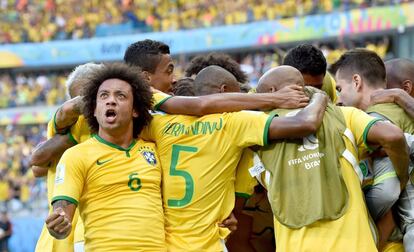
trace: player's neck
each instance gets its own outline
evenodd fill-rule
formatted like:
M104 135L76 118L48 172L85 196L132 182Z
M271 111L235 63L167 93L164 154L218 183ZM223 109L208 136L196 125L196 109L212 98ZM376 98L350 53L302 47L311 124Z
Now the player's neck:
M363 92L363 97L362 102L361 109L365 111L371 104L371 97L372 93L378 90L384 89L382 88L366 87Z
M128 148L131 144L133 140L133 133L132 129L128 130L119 131L113 130L110 131L100 128L98 133L99 137L100 137L108 142L119 146L123 148Z

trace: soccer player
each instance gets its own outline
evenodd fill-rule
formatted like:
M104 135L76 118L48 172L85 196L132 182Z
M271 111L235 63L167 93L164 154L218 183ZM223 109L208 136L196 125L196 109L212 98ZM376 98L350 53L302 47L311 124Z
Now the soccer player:
M309 100L304 94L302 89L296 86L292 86L281 91L273 96L252 96L245 94L230 94L212 95L200 97L185 98L181 97L164 96L156 90L166 93L170 93L176 81L174 75L174 65L170 55L170 51L168 46L162 42L147 39L133 43L129 46L124 55L124 62L130 65L136 66L141 68L149 83L154 89L154 98L155 102L154 107L168 113L177 114L197 115L200 116L213 113L217 113L239 111L245 109L260 109L264 110L276 107L302 107L306 105ZM232 69L247 81L247 76L240 70L240 66L234 61L231 61L229 57L218 56L218 61ZM229 92L226 85L221 85L221 93L225 92Z
M404 136L401 130L394 125L380 121L355 108L349 107L337 107L329 104L322 125L314 137L308 136L301 143L293 142L277 143L266 148L261 151L261 158L266 168L271 173L269 189L270 200L275 217L275 229L277 249L283 251L376 251L374 239L370 229L369 218L362 195L357 160L372 147L381 146L389 156L395 166L402 169L408 165L408 158ZM290 83L295 79L299 82L304 81L297 78L297 70L283 66L268 71L259 81L258 92L267 92L280 89L286 83ZM337 187L344 182L347 195L344 207L342 202L344 190ZM280 116L297 113L290 111L276 110ZM292 153L296 153L297 157L291 159ZM327 213L330 219L322 219ZM328 211L334 207L337 211ZM294 178L294 185L289 181ZM314 209L314 211L304 211L307 209ZM326 176L311 176L321 174ZM337 166L340 170L332 169ZM319 199L314 196L322 195ZM304 208L309 205L313 208Z
M345 105L352 106L366 111L375 117L387 120L393 123L406 133L414 134L414 125L411 119L398 105L392 103L370 106L370 98L372 93L376 90L384 89L386 86L386 72L384 64L380 57L374 52L364 49L355 49L344 53L336 63L332 67L336 72L337 86L340 93L339 101ZM372 158L372 168L369 166L371 159L362 163L367 165L360 167L367 169L373 178L369 187L364 189L368 208L374 220L377 224L380 234L380 241L379 248L382 249L393 229L394 228L387 224L392 217L391 208L398 199L401 191L407 185L408 177L408 167L396 166L392 156L388 158ZM405 147L400 151L405 151Z
M72 146L77 142L83 142L89 138L89 130L87 126L83 128L73 127L67 132L56 130L56 119L61 118L66 121L65 117L75 117L75 122L80 114L79 99L80 91L86 81L87 77L95 70L103 66L101 65L88 63L79 66L70 74L66 83L68 94L72 99L67 101L57 112L60 116L55 116L48 124L48 141L38 146L34 151L31 157L31 165L33 173L37 177L47 176L47 180L48 202L51 203L53 192L53 184L55 180L56 166L61 156L66 149ZM51 237L45 224L36 246L36 251L83 251L83 244L84 238L83 233L83 224L79 216L78 211L76 211L72 222L73 230L65 240L57 240ZM51 205L48 211L52 211ZM82 116L80 120L85 120Z
M315 131L323 114L326 101L326 96L317 94L306 108L295 116L288 118L274 118L262 112L244 111L234 113L214 114L201 117L196 117L180 115L170 115L160 112L155 112L153 122L143 131L142 138L156 142L160 156L161 164L163 171L162 186L167 248L171 251L221 251L225 250L222 240L228 235L228 231L222 228L217 224L230 214L234 206L234 184L235 170L239 161L244 148L254 145L266 145L268 140L284 138L305 136ZM195 79L195 86L199 79L209 79L213 86L196 88L197 95L210 93L214 93L222 88L215 83L221 83L223 79L233 78L234 82L226 84L229 89L234 89L239 85L234 77L223 68L210 66L200 72Z
M387 76L387 89L374 91L371 95L371 103L396 103L404 109L406 113L410 115L410 120L403 120L403 121L412 123L414 103L413 95L414 96L413 84L414 82L414 62L407 59L398 58L384 62ZM399 217L399 226L404 235L403 239L405 251L410 252L414 252L414 243L412 242L414 239L414 177L413 166L411 165L409 171L411 175L411 180L407 185L406 189L401 192L400 198L397 204L397 210ZM402 112L398 113L393 113L388 117L391 119L406 119L406 114ZM407 143L409 144L412 158L414 148L412 135L406 135ZM400 120L397 120L397 125Z
M378 90L373 93L371 97L371 102L375 104L378 103L396 103L403 108L410 117L414 119L414 62L407 59L395 59L385 62L386 71L387 73L387 89L382 90Z
M128 47L124 55L124 62L131 65L140 67L152 87L165 93L171 93L173 85L176 81L174 73L174 64L170 55L170 51L168 45L164 44L163 42L146 39L132 44Z
M337 98L336 91L335 82L330 74L326 71L327 67L327 63L325 58L321 50L314 46L310 44L301 44L289 50L285 56L283 60L283 65L288 65L294 67L300 71L305 81L305 85L314 87L322 90L326 92L333 102L335 103Z
M177 96L195 96L194 87L194 79L193 79L189 77L186 77L179 80L173 85L173 89L172 93Z
M248 81L248 76L241 69L240 65L233 59L229 55L221 53L211 53L206 55L200 55L193 58L187 67L185 73L187 77L195 77L200 71L209 66L214 65L219 66L225 69L231 73L236 79L240 84L246 84Z
M45 219L50 234L58 239L64 239L71 231L71 223L75 210L79 206L80 213L85 227L85 250L96 251L165 251L164 230L164 221L161 200L161 171L154 144L146 142L138 138L142 128L151 122L151 90L138 70L123 64L104 65L93 74L83 91L85 104L84 111L85 117L95 135L87 141L67 150L63 155L58 164L52 203L54 211Z

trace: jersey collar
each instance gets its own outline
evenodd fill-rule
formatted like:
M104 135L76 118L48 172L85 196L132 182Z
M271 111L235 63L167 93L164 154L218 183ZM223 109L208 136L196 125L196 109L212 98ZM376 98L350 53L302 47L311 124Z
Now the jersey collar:
M130 157L129 151L135 146L136 142L135 138L127 148L124 148L120 146L113 143L109 142L106 140L100 137L99 135L95 134L92 136L100 142L106 145L121 151L125 151L127 156Z

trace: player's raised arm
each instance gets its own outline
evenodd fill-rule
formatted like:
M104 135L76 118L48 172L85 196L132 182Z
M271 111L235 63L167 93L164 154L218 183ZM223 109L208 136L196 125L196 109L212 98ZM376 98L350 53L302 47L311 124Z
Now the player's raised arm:
M57 239L64 239L70 234L72 226L72 219L76 209L76 205L68 201L64 200L58 200L53 203L53 212L49 214L46 220L46 224L50 234Z
M275 108L298 108L306 106L310 100L303 91L303 86L297 85L292 85L281 89L275 92L264 94L244 94L240 93L240 85L232 74L226 70L218 66L208 66L198 73L194 81L193 90L195 94L200 95L197 97L171 97L158 104L159 109L171 114L184 114L201 116L202 115L214 113L233 112L243 110L269 110Z
M315 93L312 97L309 105L295 115L291 117L275 118L271 122L269 130L269 139L273 140L277 139L288 138L293 138L304 137L316 132L320 125L321 125L328 100L327 96L321 93Z
M402 89L396 88L392 89L388 89L375 91L371 96L371 103L373 104L384 103L395 103L399 105L411 118L414 118L414 98L412 97L406 92Z
M54 120L55 129L59 133L67 131L69 127L75 123L82 112L83 104L82 97L80 96L81 90L88 79L94 72L103 66L100 64L91 63L87 63L82 65L77 66L68 77L66 83L66 87L68 91L68 95L72 98L65 102L58 110L55 115Z
M54 120L55 128L57 132L62 132L66 130L74 124L75 124L79 116L81 115L82 111L83 104L82 100L82 96L77 96L65 102L57 111L55 115Z
M274 93L254 94L232 93L224 93L207 95L203 96L189 97L174 96L163 103L159 108L163 111L172 114L183 114L200 116L213 113L232 112L243 110L269 110L275 108L300 108L306 106L310 99L303 93L303 87L297 85L293 85L284 88Z
M62 155L65 150L75 145L68 135L59 135L59 134L46 141L40 144L34 149L30 158L30 165L32 170L35 177L42 177L47 175L48 168L49 168L48 164L58 157Z

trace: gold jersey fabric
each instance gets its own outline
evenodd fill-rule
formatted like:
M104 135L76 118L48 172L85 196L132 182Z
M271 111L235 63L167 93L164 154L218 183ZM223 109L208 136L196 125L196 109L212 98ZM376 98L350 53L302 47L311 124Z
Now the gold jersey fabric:
M161 196L161 170L154 144L139 140L134 142L126 149L108 142L96 135L94 137L67 150L63 155L57 167L52 203L58 200L66 200L77 205L85 227L85 251L165 251L164 224Z
M70 234L67 238L62 240L58 240L51 236L48 231L46 225L43 226L42 231L37 243L35 251L39 252L46 251L73 251L73 244L84 240L83 235L83 225L77 209L72 221L72 230ZM90 136L88 126L85 122L85 120L82 115L78 120L78 121L75 125L71 127L70 132L68 133L72 140L74 139L77 142L75 143L87 140ZM57 159L52 161L49 165L47 176L47 184L48 202L51 203L53 193L54 183L56 171L56 166L59 159ZM48 124L47 135L48 139L52 138L56 133L54 122L53 118ZM51 204L49 208L49 213L53 211ZM88 130L85 134L85 128ZM86 124L83 127L82 124ZM76 139L73 137L76 136Z
M77 209L73 218L71 234L64 240L57 240L50 235L45 225L44 225L40 236L36 246L36 252L51 251L73 251L73 243L84 241L84 227L81 218L78 218L79 214ZM74 125L73 125L68 133L69 138L76 144L84 142L92 136L86 120L82 114ZM53 192L56 169L56 166L59 159L55 159L49 166L47 177L48 202L50 203L52 198ZM153 91L153 103L156 108L160 107L164 102L168 100L171 96L156 90ZM52 138L56 133L56 127L55 114L48 124L47 135L48 139ZM53 210L50 204L49 212Z
M162 168L162 187L166 234L166 240L169 251L222 251L224 246L219 242L229 234L229 230L218 226L223 220L229 216L234 206L235 194L234 185L236 168L244 148L253 145L263 145L267 144L268 128L272 118L261 112L245 111L234 113L214 114L201 117L174 115L156 112L150 126L143 131L142 138L156 142L160 156Z

